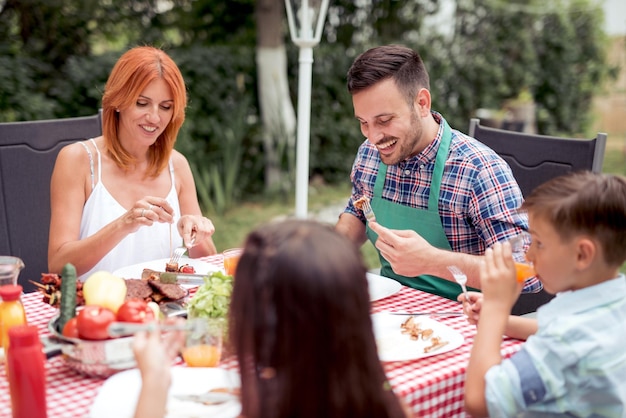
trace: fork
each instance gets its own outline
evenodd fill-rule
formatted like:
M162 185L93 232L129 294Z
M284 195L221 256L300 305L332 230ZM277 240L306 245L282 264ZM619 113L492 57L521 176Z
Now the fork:
M169 262L169 264L178 264L179 261L183 254L187 251L187 247L181 246L183 247L178 247L174 249L172 256Z
M452 274L455 280L461 287L466 301L470 301L468 294L466 286L467 281L467 277L458 267L454 265L449 265L451 266L447 266L448 269Z
M375 220L375 215L371 207L369 200L365 200L362 204L361 207L362 211L368 222L374 220Z

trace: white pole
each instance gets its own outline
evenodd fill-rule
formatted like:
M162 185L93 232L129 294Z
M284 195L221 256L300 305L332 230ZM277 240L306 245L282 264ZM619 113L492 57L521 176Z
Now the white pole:
M297 218L307 218L309 172L310 119L311 97L311 85L312 75L313 53L312 47L304 46L299 49L299 75L297 125L296 186L296 208L295 213Z

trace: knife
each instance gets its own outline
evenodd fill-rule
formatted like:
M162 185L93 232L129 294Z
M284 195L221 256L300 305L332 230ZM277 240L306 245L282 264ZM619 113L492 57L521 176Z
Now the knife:
M148 279L156 277L163 283L170 283L186 285L201 285L205 283L204 278L209 276L209 274L198 274L175 272L162 272L150 269L145 268L142 272L142 279Z

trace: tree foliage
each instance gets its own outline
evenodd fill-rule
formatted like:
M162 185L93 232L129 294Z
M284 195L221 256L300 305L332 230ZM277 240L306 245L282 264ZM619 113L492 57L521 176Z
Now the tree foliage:
M444 114L452 126L464 131L478 107L494 108L528 90L537 104L538 129L541 133L583 135L589 121L592 94L607 73L601 8L592 0L456 0L456 15L435 25L429 24L430 17L439 10L441 0L332 0L322 42L314 51L312 103L310 172L331 181L346 181L357 146L363 139L354 120L350 98L345 89L345 73L356 55L372 45L401 42L419 50L430 72L433 107ZM225 190L240 187L232 195L263 190L263 164L256 79L254 0L6 0L0 3L0 121L30 120L93 114L97 111L106 77L121 52L134 45L151 44L165 48L180 66L188 86L189 108L177 147L187 155L196 172L223 165L226 154L238 156L238 179L224 173L224 182L213 186ZM297 48L287 40L292 101L296 103L298 72ZM291 169L293 156L284 156L284 170Z
M537 106L538 132L546 134L580 135L585 133L590 121L591 97L595 88L609 72L605 57L606 38L602 29L603 10L594 2L587 0L557 0L551 1L529 0L458 0L454 36L448 41L443 39L429 54L426 62L432 72L448 82L435 79L434 103L454 116L455 123L464 128L479 107L498 108L524 91L529 91Z

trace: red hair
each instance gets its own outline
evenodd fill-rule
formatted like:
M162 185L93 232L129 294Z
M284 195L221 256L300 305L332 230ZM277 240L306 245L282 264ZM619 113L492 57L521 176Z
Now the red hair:
M161 79L167 83L173 97L173 115L170 122L154 144L150 146L148 176L155 176L167 166L179 130L185 120L185 109L187 102L186 87L181 73L175 62L162 50L148 45L131 49L122 55L116 63L107 81L102 101L103 113L103 134L107 150L120 168L128 169L135 163L135 159L121 146L118 136L119 121L116 109L123 109L134 106L141 92L154 80Z

